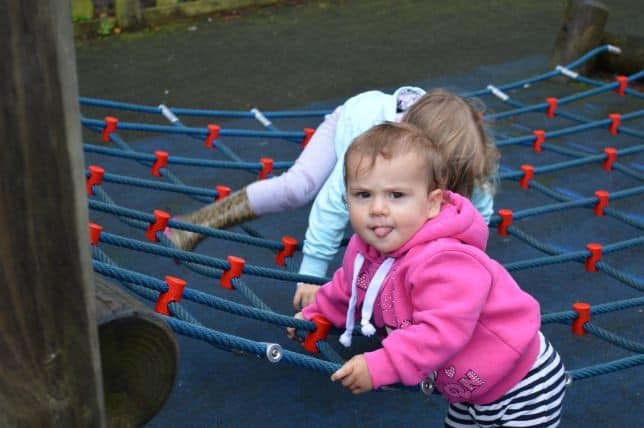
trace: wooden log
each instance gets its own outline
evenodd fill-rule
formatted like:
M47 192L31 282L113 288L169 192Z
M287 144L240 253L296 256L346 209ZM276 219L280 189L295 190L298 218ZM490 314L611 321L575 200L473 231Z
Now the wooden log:
M606 72L624 75L629 75L644 69L644 36L639 35L621 34L610 33L606 32L603 37L602 44L610 44L618 47L622 50L621 54L603 53L599 57L597 63L598 70Z
M118 286L96 275L96 315L98 327L107 421L108 427L132 427L144 425L159 411L172 391L178 371L178 346L173 332L162 318Z
M0 212L0 427L103 427L105 423L97 330L95 320L95 299L88 239L88 219L74 50L71 27L70 3L66 0L9 0L0 2L0 90Z
M568 0L560 30L556 39L550 62L553 68L557 65L566 65L580 57L587 52L601 44L602 39L609 12L608 7L599 1L589 0ZM591 73L595 65L595 59L592 59L576 70L583 74Z

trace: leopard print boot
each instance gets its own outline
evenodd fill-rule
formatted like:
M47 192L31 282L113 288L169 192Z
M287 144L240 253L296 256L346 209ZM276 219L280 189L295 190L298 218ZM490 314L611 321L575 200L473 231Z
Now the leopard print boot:
M214 228L225 229L255 218L256 216L251 209L245 186L240 190L221 200L210 204L188 214L177 216L177 220L188 223ZM176 247L185 251L191 251L203 240L204 236L197 233L181 230L167 228L165 234L171 240Z

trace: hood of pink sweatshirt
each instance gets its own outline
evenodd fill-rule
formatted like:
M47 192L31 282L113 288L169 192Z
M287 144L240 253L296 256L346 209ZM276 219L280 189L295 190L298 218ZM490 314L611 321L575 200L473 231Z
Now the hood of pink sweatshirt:
M356 250L372 262L380 263L387 257L401 258L409 251L430 242L443 238L448 238L456 240L464 244L470 245L484 251L486 246L489 233L488 227L483 218L468 199L456 193L444 191L444 204L438 216L428 221L400 248L388 255L379 255L376 249L369 246L358 237L354 235Z
M357 236L352 238L346 250L343 265L318 292L314 303L302 311L306 318L321 314L338 327L342 327L346 320L353 275L353 262L359 252L366 259L358 275L357 300L357 314L364 299L367 286L376 270L388 256L396 260L384 280L373 310L373 323L379 327L387 327L390 332L382 342L382 347L365 355L374 388L395 383L416 384L428 377L434 377L438 390L451 402L489 403L499 398L524 377L536 359L539 348L540 311L538 303L520 288L504 268L484 253L489 228L469 200L455 193L446 192L444 205L438 216L426 222L405 245L389 255L381 255Z

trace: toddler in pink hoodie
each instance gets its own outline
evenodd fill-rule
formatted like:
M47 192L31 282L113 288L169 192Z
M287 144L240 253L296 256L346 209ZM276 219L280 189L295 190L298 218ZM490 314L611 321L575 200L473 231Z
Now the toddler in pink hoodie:
M345 330L339 341L349 347L356 324L363 335L372 336L378 327L387 333L379 349L352 357L331 378L358 394L390 384L401 383L409 385L430 381L451 404L444 424L449 427L509 425L520 420L523 427L556 427L559 423L565 389L565 373L560 357L540 332L540 312L538 302L519 287L508 272L484 252L489 231L484 220L467 198L443 189L446 178L445 162L435 145L414 126L387 122L372 128L355 139L345 155L346 198L354 235L348 244L342 266L316 294L314 302L295 317L310 319L318 314Z

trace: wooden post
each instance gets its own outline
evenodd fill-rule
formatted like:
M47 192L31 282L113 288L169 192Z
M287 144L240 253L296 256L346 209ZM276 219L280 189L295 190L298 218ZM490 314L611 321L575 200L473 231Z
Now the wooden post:
M602 53L598 59L598 68L602 71L618 74L627 75L633 74L644 69L644 36L631 34L619 34L606 32L603 37L602 44L610 44L618 47L622 50L622 54Z
M565 65L575 60L590 50L600 45L609 12L607 6L598 1L590 0L569 0L563 17L561 28L558 34L551 59L552 68L557 65ZM593 69L595 61L590 60L576 70L584 74L589 72Z
M158 412L169 396L174 386L178 370L178 346L173 332L161 317L118 286L105 280L101 276L96 276L96 319L98 327L106 409L107 424L111 427L135 427L142 426Z
M114 3L116 22L121 29L128 29L135 28L141 25L141 17L140 0L115 0Z
M74 46L72 40L69 0L8 0L0 2L0 109L0 246L0 427L29 426L104 427L105 421L97 330L95 320L95 299L88 241L87 200L85 194Z

